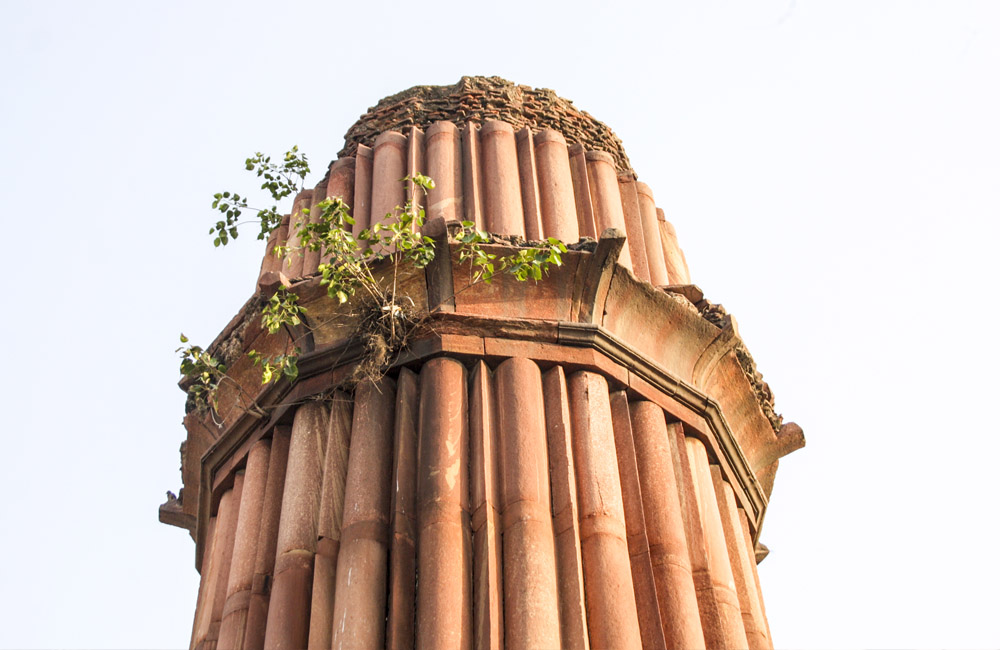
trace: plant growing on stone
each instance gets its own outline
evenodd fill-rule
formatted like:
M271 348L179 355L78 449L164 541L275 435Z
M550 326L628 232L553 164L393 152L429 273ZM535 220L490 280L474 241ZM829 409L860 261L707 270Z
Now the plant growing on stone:
M217 408L216 392L221 381L225 378L226 366L199 346L193 345L177 348L176 352L181 352L180 373L191 381L190 385L187 390L196 403L210 404L213 408ZM189 343L189 339L182 333L179 338L181 343Z
M427 214L413 197L355 236L349 206L338 196L320 201L312 210L304 209L297 232L298 246L278 245L270 252L282 258L308 251L319 252L322 261L317 270L328 297L341 305L355 298L357 309L351 316L360 317L356 333L366 351L352 379L379 378L399 351L406 347L411 335L437 308L419 314L411 298L397 295L398 271L401 263L424 269L435 257L434 240L421 234ZM281 225L282 217L277 206L282 199L300 192L309 169L306 157L293 146L277 164L259 152L244 161L247 169L263 180L260 188L269 194L273 205L263 208L251 207L246 196L231 192L215 193L212 205L222 216L210 230L215 246L224 246L237 237L243 212L255 212L260 228L258 239L264 240ZM459 245L459 261L470 265L470 286L479 282L489 283L499 274L509 274L519 281L542 279L552 265L561 265L561 256L567 249L564 243L553 237L538 245L518 248L511 255L499 255L484 248L493 239L471 221L463 221L453 238ZM182 353L181 373L190 380L189 393L198 406L218 408L216 393L225 376L226 367L198 346L177 349ZM307 309L298 304L298 295L282 287L270 297L261 310L261 324L272 336L284 327L290 331L306 323ZM297 361L300 350L296 347L293 352L268 357L252 349L247 356L262 369L262 381L265 385L282 377L294 382L298 375ZM423 195L435 186L432 179L418 173L403 179ZM375 273L390 261L391 279Z
M260 230L257 239L266 239L270 232L279 227L283 217L276 207L279 201L302 190L304 181L310 170L306 155L298 153L297 145L286 152L281 162L272 162L270 157L258 152L245 160L245 168L264 180L260 188L268 192L273 202L270 207L258 208L248 205L246 197L236 193L227 191L214 194L212 208L220 212L222 218L210 229L209 234L215 236L213 244L217 247L228 244L230 239L236 239L239 233L238 228L240 218L245 210L257 213Z

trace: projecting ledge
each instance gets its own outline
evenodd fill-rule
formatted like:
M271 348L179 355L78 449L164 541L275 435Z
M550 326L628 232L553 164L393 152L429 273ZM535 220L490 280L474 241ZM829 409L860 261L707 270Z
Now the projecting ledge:
M439 243L437 260L425 270L399 268L397 295L408 295L423 318L423 332L414 334L393 365L417 367L430 358L444 354L466 361L485 359L491 362L521 355L543 364L598 371L619 388L659 403L704 442L721 463L757 530L769 495L778 458L802 445L804 438L791 427L777 432L766 416L751 378L737 356L738 334L712 321L691 302L702 293L692 285L658 288L640 280L614 260L623 243L612 229L598 242L576 246L563 255L563 263L538 282L521 282L499 275L491 284L470 282L470 268L458 262L458 244L445 241L448 223L428 224ZM245 350L263 345L282 353L292 346L292 336L262 337L258 314L264 296L255 296L212 346L233 355L227 362L253 408L229 410L216 434L188 450L184 472L187 495L199 494L199 505L183 504L186 514L198 513L198 522L213 509L212 495L222 488L256 438L291 415L294 403L342 384L365 353L355 338L359 323L327 298L317 276L290 285L308 311L310 328L300 340L307 341L299 362L300 377L293 386L284 381L261 387L259 369L246 362ZM500 255L515 251L516 247L499 243L487 246ZM234 406L246 400L234 394L223 401ZM388 263L375 270L377 275L391 273ZM189 423L189 445L195 436Z

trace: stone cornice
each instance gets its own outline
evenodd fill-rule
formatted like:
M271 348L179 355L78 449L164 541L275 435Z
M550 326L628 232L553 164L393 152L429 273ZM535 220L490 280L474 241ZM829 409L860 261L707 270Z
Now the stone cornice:
M502 330L504 336L482 336L482 321L476 318L442 314L431 323L429 329L443 329L446 333L423 336L396 362L395 367L421 363L438 356L499 359L511 356L525 356L543 364L562 363L576 369L594 370L645 398L652 398L706 442L735 487L740 502L749 515L756 540L767 504L767 496L753 472L717 402L697 389L644 359L642 355L598 325L562 322L551 325L540 332L531 322L495 319L492 334ZM228 427L202 457L197 522L206 521L215 505L213 495L222 492L218 488L228 485L252 444L276 425L285 424L295 405L328 392L346 379L363 352L360 344L353 342L304 354L300 360L300 380L293 385L284 382L269 385L258 395L256 403L269 414L265 419L246 411ZM204 525L195 531L199 559L204 543ZM573 348L592 349L599 356L581 357L572 353ZM679 409L663 398L676 401L683 408Z
M625 343L598 326L573 323L559 323L559 344L591 347L600 351L613 360L627 367L642 379L705 418L724 458L731 468L752 508L754 526L757 531L762 521L768 499L735 438L717 402L695 388L671 375L648 360Z
M436 356L494 360L520 355L544 364L597 371L634 395L659 403L671 417L684 423L687 433L701 438L715 458L748 515L755 540L761 526L778 457L802 445L801 429L789 430L789 436L777 436L764 415L734 353L735 331L706 322L687 298L660 290L639 280L615 261L625 239L620 232L606 231L593 252L571 251L564 255L564 264L538 283L499 278L492 284L467 286L468 269L458 264L455 244L445 244L446 228L439 228L439 258L424 272L408 272L404 291L425 309L431 309L423 335L416 336L394 365L417 365ZM222 433L196 447L202 453L184 463L198 463L198 471L184 473L199 483L185 486L188 494L197 491L197 504L188 504L167 522L187 527L194 522L199 564L205 542L205 523L217 504L213 503L241 464L251 444L277 425L287 424L296 405L343 385L365 351L351 336L350 323L333 327L317 325L333 313L316 277L291 285L316 318L299 362L299 379L293 386L283 381L260 388L259 373L243 356L229 365L242 388L229 394L229 415L223 419ZM238 358L251 346L269 345L283 351L293 344L291 338L262 337L249 309L227 326L227 332L241 332L241 346L228 346ZM501 255L510 246L493 246ZM247 408L252 392L254 408Z

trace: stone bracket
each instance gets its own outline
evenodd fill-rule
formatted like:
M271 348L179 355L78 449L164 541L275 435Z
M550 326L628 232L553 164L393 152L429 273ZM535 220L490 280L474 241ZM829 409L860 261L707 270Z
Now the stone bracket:
M425 268L428 310L449 313L456 311L455 291L453 276L449 231L461 225L455 221L448 222L441 216L430 220L424 225L423 234L433 239L435 255L433 261Z
M615 265L625 245L626 235L621 229L609 228L602 233L595 251L581 267L580 272L583 276L576 286L573 301L572 313L576 322L585 323L597 323L602 317Z
M726 315L724 326L716 337L702 352L695 364L692 373L692 380L696 386L701 387L720 361L726 354L735 349L740 341L735 322L730 315Z

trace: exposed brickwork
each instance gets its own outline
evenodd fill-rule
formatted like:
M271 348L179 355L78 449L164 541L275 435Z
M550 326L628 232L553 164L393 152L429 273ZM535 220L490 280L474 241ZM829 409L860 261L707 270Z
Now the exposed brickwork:
M338 153L340 157L353 156L359 144L371 147L379 134L389 130L403 131L414 126L425 129L435 122L445 120L461 125L472 121L481 124L487 120L503 120L518 129L527 126L534 131L550 128L561 132L569 144L582 144L586 150L604 151L612 156L619 171L634 175L621 141L610 128L548 89L535 89L528 86L515 84L499 77L466 76L453 86L416 86L381 100L358 120L345 134L345 147Z

